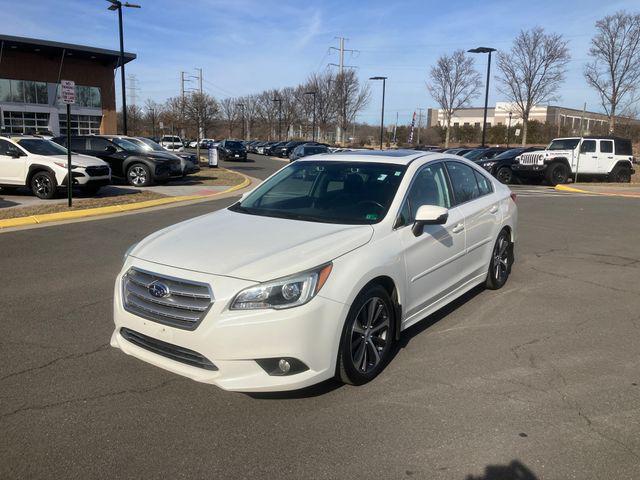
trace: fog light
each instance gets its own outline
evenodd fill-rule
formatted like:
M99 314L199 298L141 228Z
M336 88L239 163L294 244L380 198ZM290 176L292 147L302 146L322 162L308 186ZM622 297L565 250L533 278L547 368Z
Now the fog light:
M283 374L287 374L289 371L291 366L290 366L289 362L285 359L280 359L278 363L278 367Z
M257 359L255 360L266 373L271 376L285 376L297 374L305 371L309 369L303 362L295 358L289 357L278 357L274 358Z

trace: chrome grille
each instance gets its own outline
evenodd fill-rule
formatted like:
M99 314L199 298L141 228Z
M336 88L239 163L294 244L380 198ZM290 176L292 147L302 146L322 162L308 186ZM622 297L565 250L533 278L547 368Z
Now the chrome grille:
M524 165L528 165L537 164L539 160L543 160L543 155L541 154L535 154L531 153L533 154L522 154L520 157L520 163Z
M156 322L187 330L194 330L204 317L214 301L212 293L208 285L201 283L168 277L145 271L132 267L123 277L123 296L124 308L131 313ZM158 286L166 291L166 295L153 295L151 290Z
M128 341L138 346L154 353L182 363L212 371L219 370L212 362L202 355L194 351L147 336L124 327L120 329L121 335Z

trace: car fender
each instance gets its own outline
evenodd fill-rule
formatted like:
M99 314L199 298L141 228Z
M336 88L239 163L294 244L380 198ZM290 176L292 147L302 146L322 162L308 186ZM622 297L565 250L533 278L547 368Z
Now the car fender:
M156 164L153 160L148 158L135 155L133 155L126 158L123 162L123 175L125 175L130 165L134 163L143 163L151 169L152 175L155 171Z
M619 160L612 166L608 173L611 173L616 167L620 166L627 167L631 170L632 174L634 173L633 164L630 160Z
M546 159L544 159L544 163L545 165L549 165L553 163L564 163L571 172L571 165L569 161L566 157L562 156L557 156L559 157L554 157Z
M25 186L29 186L31 181L32 176L39 171L43 171L44 170L49 172L55 176L58 185L62 185L68 170L57 167L54 167L37 163L32 163L28 168L27 176L25 182Z

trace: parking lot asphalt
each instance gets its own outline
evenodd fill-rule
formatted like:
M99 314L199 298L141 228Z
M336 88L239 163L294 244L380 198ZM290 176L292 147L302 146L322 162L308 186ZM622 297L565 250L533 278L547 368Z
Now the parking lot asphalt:
M253 396L227 392L171 374L127 356L108 345L112 329L112 288L126 248L154 230L229 205L231 198L139 214L0 234L2 282L0 306L0 478L289 478L562 479L637 478L640 461L640 247L640 199L541 194L519 197L520 221L516 263L508 284L499 291L477 290L405 332L395 359L375 381L359 388L328 382L303 392ZM216 247L215 238L185 239L181 246L203 256ZM262 179L273 166L260 161L236 166L257 168L248 174Z

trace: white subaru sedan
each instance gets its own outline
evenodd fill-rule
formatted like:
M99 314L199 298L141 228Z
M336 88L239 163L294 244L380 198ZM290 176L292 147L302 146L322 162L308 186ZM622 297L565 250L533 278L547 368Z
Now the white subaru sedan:
M183 376L235 391L276 391L302 388L335 376L344 382L359 385L374 379L384 368L402 331L478 285L500 289L508 279L514 258L517 216L516 195L473 163L454 155L400 150L338 153L297 160L276 173L231 207L177 224L149 236L129 250L115 286L114 306L115 328L110 344L135 357Z

